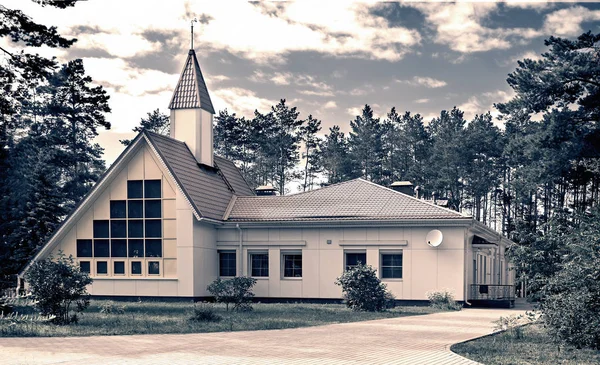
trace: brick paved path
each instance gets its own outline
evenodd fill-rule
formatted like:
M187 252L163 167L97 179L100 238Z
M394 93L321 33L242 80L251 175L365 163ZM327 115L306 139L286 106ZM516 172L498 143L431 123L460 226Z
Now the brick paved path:
M453 353L449 349L452 344L491 333L493 328L492 322L502 316L523 313L521 309L465 309L459 312L448 312L426 315L295 329L220 333L173 335L149 335L54 338L0 338L0 364L75 364L79 365L110 364L248 364L364 364L477 364Z

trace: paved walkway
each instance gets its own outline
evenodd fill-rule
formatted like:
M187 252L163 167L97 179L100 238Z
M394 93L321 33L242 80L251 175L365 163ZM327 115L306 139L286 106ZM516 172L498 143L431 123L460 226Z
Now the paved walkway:
M514 309L465 309L459 312L446 312L427 315L330 325L296 329L179 335L152 335L52 338L0 338L0 364L75 364L79 365L110 364L258 364L374 364L478 364L453 353L449 349L452 344L482 336L491 333L493 328L492 322L502 316L524 313L524 307Z

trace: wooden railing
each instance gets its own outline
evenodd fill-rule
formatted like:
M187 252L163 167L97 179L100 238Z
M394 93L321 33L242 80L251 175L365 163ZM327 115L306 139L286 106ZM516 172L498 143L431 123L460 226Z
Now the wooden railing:
M515 300L515 285L503 285L481 284L472 284L471 287L469 299L472 300Z

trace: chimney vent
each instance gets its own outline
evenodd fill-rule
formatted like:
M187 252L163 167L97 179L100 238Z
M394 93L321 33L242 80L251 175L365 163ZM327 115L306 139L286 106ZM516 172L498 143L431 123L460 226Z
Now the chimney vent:
M262 185L264 186L260 186L255 189L255 192L257 196L275 196L277 191L273 186L269 185Z
M393 182L390 186L390 188L394 190L405 194L410 196L414 196L414 185L409 181L395 181L397 182Z

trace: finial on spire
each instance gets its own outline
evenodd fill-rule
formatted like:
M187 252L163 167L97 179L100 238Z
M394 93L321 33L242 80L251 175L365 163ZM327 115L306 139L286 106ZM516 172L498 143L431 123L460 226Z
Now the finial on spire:
M195 19L191 20L191 48L189 49L193 50L194 48L194 32L193 30L194 26L194 22L198 22L197 18L193 18Z

